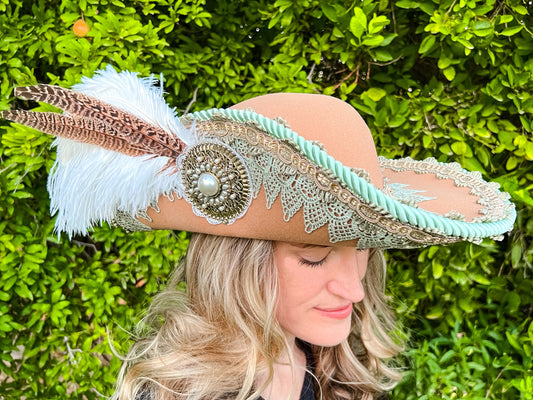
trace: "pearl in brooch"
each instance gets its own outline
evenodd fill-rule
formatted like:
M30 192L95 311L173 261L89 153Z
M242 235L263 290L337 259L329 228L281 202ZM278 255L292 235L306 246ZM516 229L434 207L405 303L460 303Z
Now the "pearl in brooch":
M199 191L206 196L211 197L217 195L220 190L220 183L216 176L211 173L204 172L199 176L197 186Z

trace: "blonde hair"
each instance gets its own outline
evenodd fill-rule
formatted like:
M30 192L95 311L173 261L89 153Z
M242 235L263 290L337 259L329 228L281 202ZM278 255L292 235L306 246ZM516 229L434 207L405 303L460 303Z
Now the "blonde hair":
M256 399L273 377L273 365L287 345L285 337L275 317L277 300L277 272L273 262L274 242L269 241L194 234L184 261L178 266L166 289L155 297L146 315L137 328L138 340L133 344L120 372L113 400L155 400ZM373 252L363 284L366 294L365 299L354 307L356 319L348 339L339 345L329 348L311 346L314 361L317 393L324 399L373 399L376 395L392 388L399 379L399 373L386 365L384 360L394 356L402 347L388 335L395 325L385 302L384 291L384 262L381 253ZM268 377L264 387L256 387L255 380L260 373ZM186 292L178 289L178 284L185 279L187 284ZM293 370L297 367L290 360Z

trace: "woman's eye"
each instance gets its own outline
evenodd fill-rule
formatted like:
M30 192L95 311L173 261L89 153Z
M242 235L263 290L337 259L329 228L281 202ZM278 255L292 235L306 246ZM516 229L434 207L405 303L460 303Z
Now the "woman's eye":
M301 265L304 265L312 267L318 267L322 265L323 265L327 258L327 256L322 259L318 261L313 261L302 258L299 261Z

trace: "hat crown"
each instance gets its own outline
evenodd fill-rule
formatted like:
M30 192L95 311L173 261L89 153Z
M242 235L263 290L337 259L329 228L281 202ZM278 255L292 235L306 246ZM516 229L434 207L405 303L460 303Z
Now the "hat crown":
M240 110L250 109L263 116L272 119L282 118L292 130L309 141L317 142L330 155L347 167L365 171L372 184L379 188L383 188L383 178L371 132L361 116L351 105L339 99L329 96L319 94L299 93L276 93L259 96L239 103L231 108Z

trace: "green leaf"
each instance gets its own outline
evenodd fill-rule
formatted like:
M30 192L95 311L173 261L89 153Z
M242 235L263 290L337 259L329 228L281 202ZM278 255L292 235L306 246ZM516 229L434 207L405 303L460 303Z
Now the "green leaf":
M432 265L433 278L438 279L442 276L444 270L444 266L439 262L435 260L433 260Z
M354 11L354 16L350 20L350 30L356 38L360 39L367 28L367 18L365 14L361 8L355 6Z
M455 39L458 40L456 41L462 44L466 49L470 50L474 49L474 47L472 43L468 40L464 38L459 37L459 38ZM465 54L467 54L466 51L465 49Z
M520 4L516 4L518 5L512 5L511 8L518 13L522 15L527 15L528 13L528 9L522 5Z
M475 8L474 11L477 16L485 15L486 14L492 11L493 11L494 7L492 4L485 4L487 5L482 5Z
M384 27L390 23L390 21L386 16L380 15L381 16L376 16L369 21L368 26L368 31L370 35L378 33L382 31Z
M461 309L468 313L469 313L473 312L474 308L474 306L469 298L465 297L460 297L458 302Z
M525 158L529 161L533 161L533 142L530 141L524 145L525 153L526 153Z
M324 14L329 20L333 22L337 22L338 20L338 16L336 8L333 6L324 1L322 1L320 5L322 10Z
M489 21L482 20L480 21L476 21L473 25L472 30L473 28L473 32L476 36L483 37L487 36L493 33L494 29Z
M498 125L496 120L492 119L490 119L487 123L487 127L490 131L494 133L498 133L500 129Z
M514 20L514 17L511 15L501 15L498 20L498 24L508 23Z
M371 99L375 102L377 102L383 98L387 93L386 91L380 88L371 88L365 92L364 93Z
M439 151L443 154L450 156L453 155L453 150L452 152L451 148L449 144L446 144L439 146Z
M436 41L436 39L434 35L429 35L424 38L419 47L419 48L418 52L421 54L425 54L429 52L432 48L434 45Z
M11 296L10 292L8 292L0 291L0 301L2 301L6 302L10 300Z
M482 20L474 22L473 27L474 30L483 30L490 29L492 26L490 22L485 20Z
M518 164L518 158L514 156L510 156L506 163L505 167L507 171L511 171L511 170L515 169Z
M373 35L371 36L366 36L363 40L362 44L368 46L374 47L378 46L383 42L384 38L383 36L379 35Z
M519 243L515 243L512 248L511 251L511 258L512 264L516 267L517 267L522 259L523 254L521 245Z
M481 163L484 167L488 167L488 166L490 162L490 153L486 148L479 146L475 148L475 153Z
M424 135L422 139L423 140L423 144L424 148L430 148L433 143L433 141L431 137L427 135Z
M401 0L397 2L396 1L395 5L400 8L409 9L413 9L418 7L418 3L417 1L407 0Z
M426 312L426 318L431 320L436 319L442 318L444 312L442 308L442 305L438 305L431 308L427 314Z
M31 198L32 196L32 194L25 191L15 191L17 192L13 192L12 195L14 198L23 199Z
M455 68L452 66L446 67L443 71L444 76L450 81L452 81L455 79L456 73Z
M500 32L500 35L507 36L512 36L519 32L523 29L523 27L522 25L518 25L516 26L507 28Z
M17 282L17 284L15 287L15 292L19 297L24 298L31 300L33 300L33 294L26 284L21 282Z
M482 164L475 158L465 158L463 162L465 168L470 171L476 171L485 172L485 169L484 169ZM471 156L471 151L469 147L467 148L467 152L464 156L469 157Z
M387 62L393 60L393 56L391 54L388 50L381 48L379 48L374 50L374 53L373 53L376 60L382 62Z
M486 277L486 276L481 274L471 273L470 276L473 280L483 285L489 285L491 284L491 280Z
M51 300L52 305L53 304L58 302L62 294L62 292L61 288L59 288L55 290L52 292Z
M451 144L451 148L454 153L458 155L463 155L467 152L468 148L467 144L464 142L455 142Z
M452 59L447 56L443 53L442 52L437 64L439 68L440 69L444 69L451 65Z

